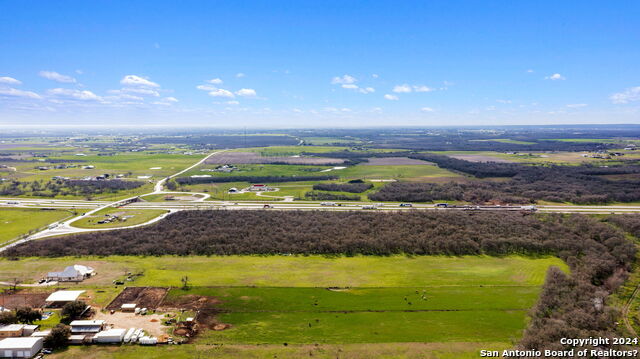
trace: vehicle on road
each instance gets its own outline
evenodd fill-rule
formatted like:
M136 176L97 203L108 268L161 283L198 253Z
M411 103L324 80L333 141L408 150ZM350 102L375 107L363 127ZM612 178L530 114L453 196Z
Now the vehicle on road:
M412 207L412 204L410 203L402 203L398 206L401 207Z

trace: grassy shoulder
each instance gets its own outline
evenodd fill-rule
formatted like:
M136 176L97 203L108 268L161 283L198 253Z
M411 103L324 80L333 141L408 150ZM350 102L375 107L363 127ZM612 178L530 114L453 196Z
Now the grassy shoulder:
M95 229L98 228L111 228L126 227L144 223L167 212L166 210L144 209L110 208L108 208L86 216L70 224L74 227ZM103 223L98 223L102 221L106 221Z
M0 211L0 228L0 245L23 235L44 227L52 223L66 218L72 216L72 212L65 210L53 210L33 209L11 208L2 208Z

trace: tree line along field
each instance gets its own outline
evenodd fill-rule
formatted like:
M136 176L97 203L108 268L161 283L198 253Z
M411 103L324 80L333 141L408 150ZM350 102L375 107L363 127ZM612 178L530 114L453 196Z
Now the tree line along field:
M52 210L30 209L6 208L0 209L0 245L36 230L47 226L52 223L72 216L72 212L65 210Z

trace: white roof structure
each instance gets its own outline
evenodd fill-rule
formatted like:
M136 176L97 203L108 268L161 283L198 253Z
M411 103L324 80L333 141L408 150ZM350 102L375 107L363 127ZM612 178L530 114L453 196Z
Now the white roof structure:
M16 331L24 329L25 325L23 324L10 324L2 327L0 327L0 331L10 331L8 332Z
M61 272L49 272L48 275L50 277L70 277L70 278L78 276L89 276L93 274L94 270L93 268L86 266L77 264L72 266L68 266Z
M137 305L138 304L132 303L124 303L126 304L122 304L121 308L124 309L135 309Z
M31 334L30 336L33 337L45 337L49 335L51 331L50 330L46 330L44 331L37 331Z
M75 320L70 323L71 326L89 326L100 325L104 325L105 321L103 320Z
M71 302L76 300L85 290L75 290L77 291L69 290L60 290L62 291L57 291L53 293L47 297L46 302Z
M0 341L0 350L24 349L31 348L43 341L43 338L39 337L15 337L13 338L7 338Z

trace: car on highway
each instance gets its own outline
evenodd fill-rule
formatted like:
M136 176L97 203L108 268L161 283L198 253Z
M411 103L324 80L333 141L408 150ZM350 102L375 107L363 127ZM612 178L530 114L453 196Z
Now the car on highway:
M398 206L401 207L412 207L412 204L410 203L402 203Z

